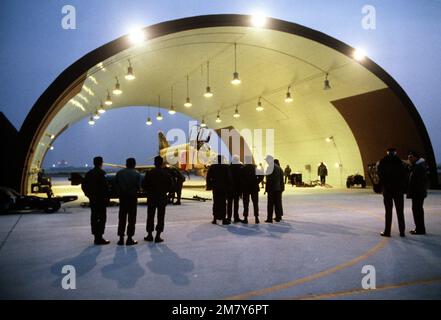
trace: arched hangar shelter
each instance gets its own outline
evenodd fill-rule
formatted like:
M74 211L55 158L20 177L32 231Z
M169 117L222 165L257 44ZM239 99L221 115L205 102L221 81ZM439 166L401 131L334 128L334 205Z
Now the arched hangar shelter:
M322 161L328 164L329 176L328 180L331 185L341 185L347 176L358 172L367 175L367 165L375 162L384 155L386 146L396 146L402 158L410 148L421 152L430 164L432 186L437 184L435 160L430 140L424 125L414 105L398 83L380 67L368 58L358 54L353 48L323 33L289 22L268 18L263 26L254 26L252 16L240 15L210 15L193 17L160 23L146 28L134 34L121 37L87 54L64 71L39 98L28 115L17 137L19 147L15 163L16 170L12 184L20 187L23 192L28 192L35 172L40 166L46 152L56 137L74 123L95 113L109 97L113 105L104 105L105 109L129 106L157 106L160 94L162 108L169 109L172 104L176 110L206 123L210 128L217 129L225 127L275 129L275 155L283 165L288 164L296 171L300 170L309 180L308 165L311 169L311 177L315 179L317 165ZM238 85L231 84L235 71L242 82ZM210 99L204 96L208 85L213 95ZM122 90L121 94L113 93L117 82ZM192 107L184 107L187 96L192 101ZM128 80L127 74L132 72L136 79ZM256 110L260 98L263 111ZM241 116L233 117L236 107ZM153 122L157 110L151 109ZM165 122L169 114L163 110ZM218 114L222 122L215 122ZM287 99L288 91L293 100Z

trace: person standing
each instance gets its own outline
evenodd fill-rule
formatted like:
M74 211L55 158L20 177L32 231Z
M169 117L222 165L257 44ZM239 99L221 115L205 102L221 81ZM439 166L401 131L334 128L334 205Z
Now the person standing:
M135 228L137 212L137 193L140 188L141 176L135 168L136 164L136 160L133 158L128 158L126 161L126 168L117 172L115 179L115 186L119 196L119 212L118 235L120 239L117 244L120 245L124 245L124 237L126 230L127 225L127 238L126 245L132 245L137 244L137 241L133 239L135 232Z
M153 231L156 229L156 235L154 240L157 244L164 241L160 236L164 229L164 224L167 201L167 194L173 187L172 179L162 167L163 165L163 158L157 155L154 159L155 168L146 173L143 183L143 187L147 194L147 222L146 226L147 236L143 239L146 241L153 241ZM157 221L156 228L154 226L156 210L157 212Z
M269 165L267 172L266 179L265 190L268 195L267 200L267 220L264 221L268 223L273 223L273 210L275 213L275 221L277 222L281 221L283 213L282 202L282 194L285 186L283 176L284 174L282 170L279 165L279 161L271 156L267 156L266 159Z
M326 166L322 161L318 167L318 175L320 178L321 187L326 185L326 176L328 175L328 171Z
M426 234L425 224L424 219L424 207L423 209L424 200L427 196L428 180L427 176L428 168L427 164L423 158L415 151L408 152L408 159L410 163L409 172L410 170L407 193L407 198L412 199L412 209L415 225L415 229L410 231L411 234L416 235L422 235Z
M244 209L243 214L244 219L241 221L247 225L248 219L250 196L253 204L255 222L256 224L260 223L259 218L258 195L260 190L259 185L264 178L262 171L260 176L256 174L257 169L256 165L252 164L252 159L246 159L245 164L241 169L240 173L242 189L243 193L243 205Z
M284 170L285 181L284 182L285 184L289 182L290 180L291 171L292 171L289 165L287 165Z
M89 200L91 211L91 231L94 236L94 244L99 245L105 245L110 243L110 241L103 238L103 235L105 231L106 215L106 207L109 201L109 186L105 176L106 174L104 170L102 170L103 158L98 156L93 159L94 168L87 172L82 183L82 189Z
M239 199L242 194L242 189L241 182L240 173L242 166L238 155L234 155L232 158L232 162L229 166L232 178L232 187L230 193L228 194L227 205L227 219L231 224L231 219L233 215L233 208L234 210L234 223L241 222L239 215Z
M394 203L397 216L400 236L405 237L404 200L404 194L406 179L406 169L404 163L398 156L395 148L389 148L385 157L379 161L377 168L380 181L379 182L382 187L383 199L385 210L385 227L384 232L381 232L381 236L390 237L392 218L393 205Z
M217 220L222 220L222 224L226 225L230 224L226 216L226 207L227 195L231 192L232 184L232 178L230 170L228 165L223 163L223 159L222 155L218 155L217 159L217 163L211 164L208 170L206 180L207 186L207 190L212 190L213 198L213 219L212 223L217 225Z

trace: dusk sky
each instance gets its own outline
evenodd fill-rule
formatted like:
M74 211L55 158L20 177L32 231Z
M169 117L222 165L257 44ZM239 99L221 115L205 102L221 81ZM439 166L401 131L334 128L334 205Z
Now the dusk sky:
M437 162L441 162L441 63L441 1L436 0L400 1L329 1L239 1L194 1L99 0L83 1L73 0L57 1L2 0L0 4L1 56L0 73L0 109L18 130L36 100L64 69L92 50L127 33L132 26L146 26L165 21L192 16L223 13L249 14L259 10L268 16L297 23L325 33L354 47L363 47L370 58L391 74L407 93L417 108L429 133ZM157 131L177 127L186 128L189 118L182 115L160 127L156 124L149 128L144 123L147 112L145 108L136 107L109 111L105 115L106 122L102 122L91 128L85 119L60 136L54 144L55 149L48 154L45 160L46 166L63 159L74 165L85 165L97 153L101 154L110 162L123 163L126 156L135 156L141 164L157 151ZM67 4L74 5L77 13L77 30L65 30L61 27L62 7ZM366 30L361 27L362 7L367 4L375 6L376 14L376 30Z

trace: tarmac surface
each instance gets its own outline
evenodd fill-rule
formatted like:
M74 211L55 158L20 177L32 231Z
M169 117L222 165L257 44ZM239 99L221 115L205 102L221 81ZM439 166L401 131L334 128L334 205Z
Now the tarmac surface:
M425 203L427 236L414 236L407 232L414 228L409 199L405 203L406 237L400 238L395 228L391 238L379 237L384 225L382 197L368 189L302 188L288 186L283 198L284 214L282 222L272 224L264 223L266 216L266 195L260 194L260 224L254 224L254 217L249 217L249 224L211 225L211 201L202 202L183 200L182 206L167 206L165 231L162 235L165 241L159 244L145 242L146 205L143 199L139 205L135 238L140 242L134 246L117 246L117 206L109 207L105 237L112 242L106 246L94 246L90 232L90 210L80 205L86 199L82 195L78 201L64 205L58 213L50 214L39 212L16 213L0 216L0 299L325 299L441 299L441 191L431 191ZM362 268L367 265L375 267L376 289L366 290L362 288ZM67 265L74 266L76 275L76 289L64 290L62 268ZM53 188L56 195L81 193L79 187L68 186L59 181ZM212 198L210 193L194 185L183 192L185 197L196 195Z

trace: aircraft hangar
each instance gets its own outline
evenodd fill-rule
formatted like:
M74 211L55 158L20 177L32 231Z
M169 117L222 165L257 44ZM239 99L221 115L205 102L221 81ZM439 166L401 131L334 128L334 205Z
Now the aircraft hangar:
M379 66L353 48L320 32L289 22L267 18L263 26L256 26L249 15L207 15L166 22L147 27L135 34L123 36L87 54L64 71L39 98L28 115L20 131L16 135L10 129L5 144L14 142L16 154L10 156L6 167L16 169L1 173L9 183L26 193L51 144L63 131L84 118L90 118L101 111L129 106L147 106L144 122L149 116L154 122L159 111L167 122L170 109L186 114L214 129L233 128L239 131L243 129L274 129L274 154L283 165L288 164L305 175L315 177L317 165L322 161L328 165L330 185L343 186L347 176L358 172L367 176L367 166L381 158L387 146L395 146L403 158L407 151L413 149L422 153L430 165L432 187L437 184L435 160L429 137L417 110L399 84ZM240 79L240 84L231 84L235 77ZM206 98L207 86L213 95ZM187 99L192 103L190 107L183 106Z

